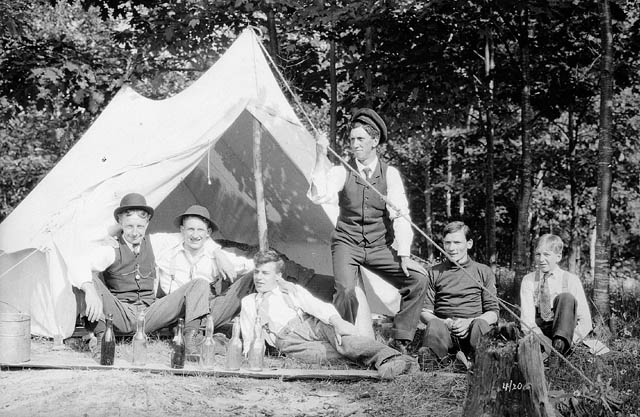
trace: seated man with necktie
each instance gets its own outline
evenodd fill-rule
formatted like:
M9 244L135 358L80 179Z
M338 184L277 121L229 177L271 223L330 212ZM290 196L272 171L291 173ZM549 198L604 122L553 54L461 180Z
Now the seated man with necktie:
M357 335L355 326L342 319L334 306L315 297L303 287L283 280L282 273L284 262L277 252L271 250L257 253L254 258L255 267L253 277L257 293L243 297L240 321L245 355L255 339L256 329L261 332L266 342L284 354L300 360L315 363L345 358L376 368L383 379L391 379L412 369L413 359L375 340Z
M582 284L578 276L561 269L558 264L562 258L563 242L559 236L551 234L545 234L538 239L535 254L537 270L525 276L522 281L520 290L522 330L526 333L533 331L546 338L547 342L555 349L563 354L567 352L573 343L584 339L592 329L591 315Z

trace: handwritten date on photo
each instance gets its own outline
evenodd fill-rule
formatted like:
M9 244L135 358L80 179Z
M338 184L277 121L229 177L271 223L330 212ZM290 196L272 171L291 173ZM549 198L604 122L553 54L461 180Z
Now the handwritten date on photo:
M508 392L526 389L530 388L528 383L518 382L517 384L510 380L511 381L505 382L502 385L502 390Z

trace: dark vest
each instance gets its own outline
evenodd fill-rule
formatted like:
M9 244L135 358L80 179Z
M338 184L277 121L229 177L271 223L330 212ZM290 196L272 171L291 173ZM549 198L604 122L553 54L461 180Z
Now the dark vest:
M119 243L119 247L115 249L115 260L112 265L103 272L103 278L107 287L120 301L128 303L135 303L139 301L148 306L152 304L155 300L155 293L154 295L156 273L155 266L155 260L152 247L147 237L142 240L139 254L136 256L125 242L121 234L118 239Z
M368 245L390 245L394 240L391 222L388 216L386 204L382 198L372 190L351 170L347 170L347 174L344 187L339 193L339 202L340 212L334 233L334 239L357 245L364 243ZM382 195L387 196L387 186L386 173L388 165L380 160L369 181ZM355 161L351 161L350 166L357 170Z

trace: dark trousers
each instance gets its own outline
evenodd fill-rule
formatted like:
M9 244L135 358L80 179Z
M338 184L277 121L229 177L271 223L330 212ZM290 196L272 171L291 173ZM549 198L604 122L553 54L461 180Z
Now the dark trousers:
M551 339L558 338L564 339L566 348L564 353L570 348L573 339L573 335L576 325L576 315L577 303L575 297L568 293L560 293L554 300L552 308L554 315L553 321L543 321L537 311L536 318L536 324L541 330L543 334Z
M241 306L241 299L254 291L253 272L249 272L237 278L235 282L230 285L226 280L222 285L222 291L220 295L211 294L210 299L210 310L214 323L214 328L230 323L233 318L240 312ZM202 325L206 325L203 321Z
M369 366L373 366L377 369L388 358L400 355L398 351L372 339L356 335L342 336L342 344L337 344L336 334L333 327L322 322L314 317L310 316L302 320L298 318L292 319L276 336L276 348L288 356L305 362L318 363L344 358Z
M419 321L426 284L426 277L415 271L410 271L410 277L406 276L400 267L400 259L396 252L386 245L368 247L351 245L340 241L333 241L332 246L333 269L335 278L335 291L333 301L338 311L345 320L354 323L357 315L358 303L355 292L359 267L363 265L399 290L401 297L400 309L394 318L393 327L393 338L398 339L412 340Z
M183 317L186 323L197 322L209 312L209 282L203 279L198 279L191 281L164 297L156 299L149 307L142 303L129 303L123 302L113 295L100 278L94 277L93 282L97 292L103 303L103 310L105 317L109 314L113 314L113 323L114 329L122 333L133 333L136 329L138 315L141 311L145 311L145 332L149 333L177 322L179 318ZM97 322L87 324L87 328L97 333L105 332L105 323L102 319Z
M460 350L469 356L473 356L482 336L489 332L494 326L487 323L484 319L476 318L470 323L469 332L465 338L459 338L452 334L443 320L439 318L434 318L428 321L423 341L423 346L428 347L441 359L445 357L449 354L453 354Z

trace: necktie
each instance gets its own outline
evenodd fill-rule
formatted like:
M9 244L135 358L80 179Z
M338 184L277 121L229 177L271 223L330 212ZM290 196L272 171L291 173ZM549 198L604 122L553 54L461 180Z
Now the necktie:
M554 317L551 304L551 297L548 280L551 274L544 274L540 286L539 303L540 315L543 321L552 321Z
M369 167L365 167L363 170L363 172L365 176L366 179L369 179L372 171Z
M139 254L140 250L140 244L134 244L132 245L133 249L133 253L137 256Z

